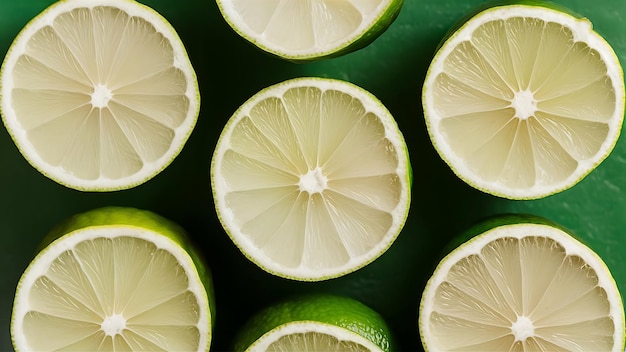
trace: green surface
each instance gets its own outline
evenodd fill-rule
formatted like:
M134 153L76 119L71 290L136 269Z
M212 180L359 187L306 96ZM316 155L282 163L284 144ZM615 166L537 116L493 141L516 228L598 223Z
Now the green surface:
M351 296L376 310L387 320L401 350L421 350L417 322L417 311L422 289L448 240L487 216L511 212L540 215L571 229L601 256L612 271L621 291L626 292L626 144L624 135L607 160L575 187L559 194L535 201L513 201L496 198L473 189L457 179L435 152L427 135L420 104L421 87L426 70L439 41L456 21L483 1L475 0L407 0L396 22L369 47L342 57L314 63L296 64L275 58L254 48L233 32L224 21L213 0L144 0L171 22L185 43L198 76L202 98L201 112L197 126L181 154L166 170L147 183L131 190L100 194L78 192L56 184L33 169L20 154L4 128L0 128L0 222L2 229L0 240L0 350L11 350L9 328L11 307L16 283L46 233L61 221L76 213L107 205L128 206L152 210L183 226L203 253L213 273L217 306L213 350L228 350L238 328L256 311L281 298L304 292L326 292ZM289 78L311 75L343 79L367 89L379 98L395 116L408 144L414 174L412 207L404 230L389 251L367 267L341 278L319 283L294 282L269 275L247 260L230 241L218 222L213 206L208 171L212 152L223 125L240 104L262 88ZM598 32L612 45L622 62L626 62L626 1L592 2L585 0L561 0L561 4L589 18ZM5 53L14 37L27 21L54 1L48 0L0 0L0 50Z

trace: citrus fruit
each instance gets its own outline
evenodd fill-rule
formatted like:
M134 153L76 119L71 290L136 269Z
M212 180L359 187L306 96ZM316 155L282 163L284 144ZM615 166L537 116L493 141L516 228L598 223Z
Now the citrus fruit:
M118 350L133 351L159 350L180 351L207 351L210 347L213 315L211 276L189 243L183 230L171 222L151 212L136 209L107 207L94 210L74 216L51 232L42 249L22 275L16 291L11 324L11 333L15 349L19 351L54 351L61 350L84 351Z
M323 0L306 1L296 0L274 0L270 1L248 0L217 0L218 6L227 23L242 37L259 48L282 58L294 61L309 61L338 56L357 50L369 44L383 33L394 21L402 8L403 0L374 0L370 1L352 0L345 1Z
M620 134L624 112L624 82L621 66L611 46L594 30L589 19L576 17L560 10L544 7L542 1L490 7L469 18L442 43L429 68L423 87L423 106L427 127L434 146L442 158L460 178L472 186L490 194L513 199L536 199L565 190L576 184L610 154Z
M242 328L236 338L234 351L390 351L392 343L390 331L381 316L370 308L358 301L347 297L328 295L310 295L292 298L272 305L254 315Z
M439 263L424 290L419 311L419 328L424 349L432 351L624 351L624 308L617 286L608 268L598 255L563 229L545 220L526 217L503 217L481 224L472 230L476 235L456 248Z
M130 188L145 182L163 170L180 153L196 122L200 100L195 73L181 41L169 23L155 11L133 0L63 0L53 4L27 24L9 48L0 72L2 119L18 148L31 165L48 177L70 188L88 191L106 191Z
M221 133L211 162L211 180L216 211L223 226L234 242L248 258L267 271L279 276L298 280L313 281L337 277L356 270L383 254L399 234L407 217L410 201L410 167L406 144L394 119L380 101L360 87L343 81L323 78L295 78L263 89L248 100L233 114Z

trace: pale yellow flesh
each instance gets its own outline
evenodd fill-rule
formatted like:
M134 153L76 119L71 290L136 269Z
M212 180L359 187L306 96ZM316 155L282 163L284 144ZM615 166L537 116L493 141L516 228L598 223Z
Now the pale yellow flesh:
M233 129L230 139L231 147L224 154L221 171L229 189L225 197L227 203L241 232L262 252L282 267L319 269L338 267L347 263L352 257L365 254L380 243L393 224L392 212L400 202L402 185L396 172L398 165L398 153L385 135L385 128L378 117L366 111L361 101L341 92L310 87L299 87L287 90L281 98L268 98L259 102Z
M433 311L428 320L430 327L432 345L436 350L457 351L608 351L613 349L614 324L610 316L610 304L605 290L599 286L596 272L579 257L566 255L564 248L553 240L544 237L508 238L493 240L476 255L471 255L454 264L445 279L437 288L434 298ZM532 326L530 330L520 329L519 325Z
M342 1L328 0L272 0L268 1L248 0L231 0L233 7L239 18L255 36L261 37L273 45L288 50L323 49L339 41L345 40L359 28L365 18L369 17L379 7L383 0L346 0Z
M92 351L130 350L172 351L197 350L200 337L198 327L200 309L195 295L190 291L187 275L173 255L148 241L132 237L117 237L112 239L100 238L81 242L72 249L61 253L52 263L47 271L37 279L30 289L28 300L30 307L20 328L32 350L43 351L71 350ZM125 327L106 330L107 322L120 317L125 320Z
M168 151L174 137L174 131L185 119L190 103L185 95L187 84L184 74L174 66L174 55L170 42L144 19L132 17L117 8L100 6L92 9L79 8L57 16L52 25L43 27L31 37L23 54L18 59L11 76L14 84L12 104L21 125L26 131L28 139L39 156L49 165L61 167L80 179L93 180L100 178L117 179L132 175L142 169L144 164L154 162Z
M472 35L471 39L458 45L445 60L443 73L438 76L432 89L435 103L441 116L440 131L454 153L464 160L469 168L487 182L498 182L515 190L538 185L552 185L563 181L575 171L579 161L591 158L597 153L607 137L609 129L608 123L615 109L616 96L607 73L606 66L599 54L583 43L574 41L571 30L558 24L531 18L515 17L483 23Z
M351 341L341 340L334 336L327 334L316 332L310 332L306 333L297 333L286 335L269 345L265 351L270 352L314 351L342 352L368 352L371 350L358 343Z

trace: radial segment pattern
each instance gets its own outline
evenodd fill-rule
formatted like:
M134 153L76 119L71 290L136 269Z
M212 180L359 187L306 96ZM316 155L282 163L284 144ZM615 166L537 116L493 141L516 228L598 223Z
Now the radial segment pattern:
M256 36L261 37L276 46L288 50L324 50L337 43L349 39L353 33L367 27L363 24L372 20L371 16L385 0L349 0L345 1L323 0L275 0L269 1L247 0L232 0L233 6L241 21L245 23Z
M445 279L436 289L433 311L428 321L433 337L434 346L439 350L454 351L610 351L614 345L613 336L615 329L610 313L610 306L605 289L600 285L596 272L581 257L567 254L563 246L551 239L531 236L519 239L506 237L489 242L478 254L473 254L460 260L452 266Z
M49 165L61 168L83 180L118 179L135 174L147 164L157 161L170 149L176 130L185 120L190 104L187 95L187 79L181 70L175 67L175 55L170 42L150 23L140 17L132 16L117 8L105 6L98 6L91 8L78 8L57 16L54 21L33 33L23 53L17 60L12 73L13 84L12 103L21 125L26 131L28 139L40 157Z
M360 100L337 90L323 90L316 87L297 87L288 89L281 97L270 97L260 101L232 129L230 147L224 154L221 169L228 189L225 198L234 221L240 229L248 245L285 268L325 269L341 267L356 257L364 256L375 247L380 246L392 227L398 225L392 214L400 203L404 187L397 173L399 161L396 149L386 135L386 128L379 117L366 109Z
M23 330L33 350L42 351L73 350L77 351L134 350L169 351L197 350L200 337L198 327L200 311L196 297L190 290L186 271L172 254L143 239L122 236L113 238L98 238L81 242L71 249L61 253L50 265L49 269L35 280L29 295L29 309L23 320Z
M529 17L512 17L504 19L488 21L477 27L468 39L463 41L451 51L445 60L441 73L436 77L433 98L440 116L439 127L445 141L456 155L465 162L467 167L486 182L497 183L516 189L561 183L576 171L579 162L592 158L599 152L609 133L609 121L615 113L617 97L605 63L599 53L584 42L577 40L571 30L562 24Z

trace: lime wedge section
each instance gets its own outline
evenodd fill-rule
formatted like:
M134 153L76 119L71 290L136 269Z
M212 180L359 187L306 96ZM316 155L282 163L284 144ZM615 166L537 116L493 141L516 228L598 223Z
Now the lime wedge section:
M148 350L205 351L210 348L213 312L211 279L209 273L187 242L184 232L178 226L150 212L125 208L102 208L75 216L50 234L51 242L42 249L23 274L17 289L12 317L11 333L16 351L54 351L61 350L88 351L111 350L144 351Z
M608 268L598 255L564 230L549 222L530 219L517 223L503 218L479 226L484 231L459 246L443 259L428 282L420 304L419 328L424 348L431 351L539 351L624 351L624 312L622 300L616 284Z

